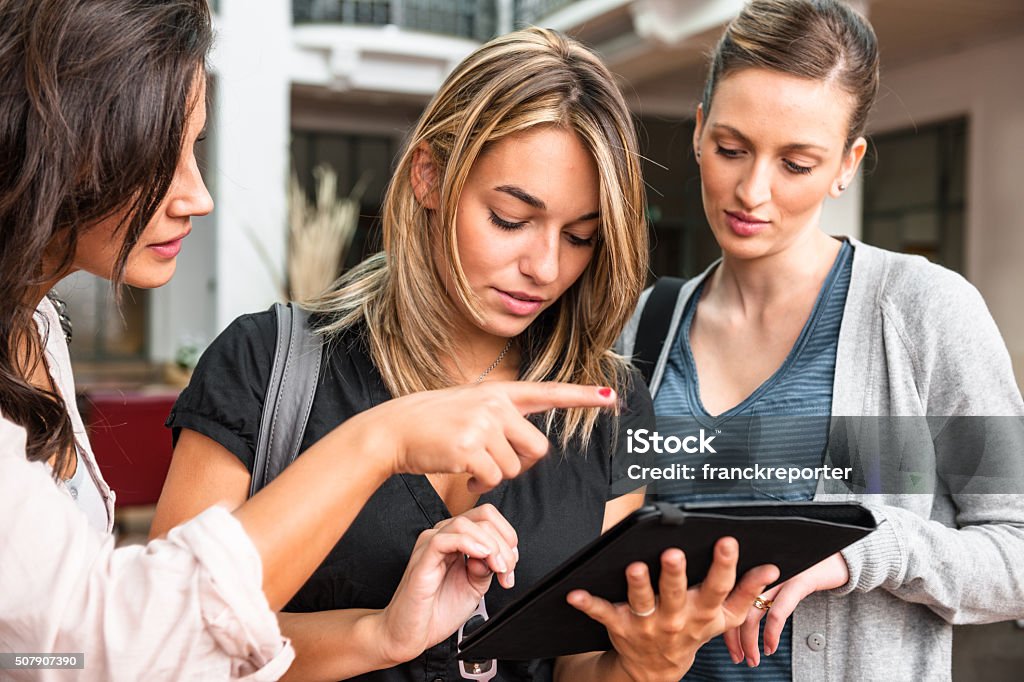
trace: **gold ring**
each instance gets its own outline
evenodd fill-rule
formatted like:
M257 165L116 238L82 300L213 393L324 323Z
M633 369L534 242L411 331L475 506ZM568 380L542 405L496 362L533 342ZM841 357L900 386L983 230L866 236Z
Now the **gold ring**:
M770 609L774 602L774 600L766 599L764 597L758 596L753 602L753 607L762 610L766 611Z

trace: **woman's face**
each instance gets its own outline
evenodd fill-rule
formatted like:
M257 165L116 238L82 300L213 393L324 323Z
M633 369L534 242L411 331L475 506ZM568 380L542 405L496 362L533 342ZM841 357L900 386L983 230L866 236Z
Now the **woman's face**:
M199 171L194 152L194 147L206 124L205 92L205 78L197 78L197 85L191 96L193 104L186 126L185 136L176 171L168 191L129 256L126 266L125 283L136 287L153 288L167 283L174 274L177 256L181 249L183 240L191 230L191 217L208 214L213 208L213 202ZM79 236L73 264L74 270L83 270L104 278L111 278L123 238L123 232L116 232L122 216L118 215L99 222Z
M701 173L704 208L716 240L727 255L747 259L778 253L817 229L825 196L837 197L853 178L867 145L860 137L848 151L844 150L854 98L830 82L808 79L759 68L749 68L728 75L718 85L708 114L698 108L694 144Z
M599 220L599 177L596 162L575 133L554 127L543 126L499 140L475 161L458 202L456 225L459 258L472 290L479 300L485 321L477 326L461 302L452 296L466 323L490 335L509 338L522 332L578 279L593 256Z

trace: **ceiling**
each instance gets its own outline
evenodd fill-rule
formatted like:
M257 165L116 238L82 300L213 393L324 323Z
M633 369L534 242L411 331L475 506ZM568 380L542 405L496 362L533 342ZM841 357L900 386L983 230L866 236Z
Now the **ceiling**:
M704 78L706 55L721 32L723 23L687 36L674 44L638 35L630 2L573 26L559 26L595 48L626 85L627 92L642 113L661 115L689 113L695 104ZM884 71L938 56L986 44L1010 36L1024 34L1024 0L874 0L864 3L879 40ZM684 0L639 0L632 5L662 4ZM725 4L722 0L707 0L706 5ZM666 5L674 10L685 6Z

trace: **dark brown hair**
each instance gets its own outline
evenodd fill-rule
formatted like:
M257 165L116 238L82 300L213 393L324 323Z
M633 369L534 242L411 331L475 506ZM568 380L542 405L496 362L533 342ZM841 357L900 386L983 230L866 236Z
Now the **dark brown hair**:
M73 429L61 395L37 388L29 381L42 349L34 317L33 291L67 271L73 259L79 233L107 217L122 216L117 232L124 237L110 278L116 288L123 280L128 256L167 192L179 160L197 77L205 77L205 58L212 40L208 0L0 0L0 340L0 414L28 430L27 458L42 462L56 456L55 475L63 470L74 445Z
M868 115L877 94L879 79L879 57L876 37L870 24L860 15L840 0L752 0L728 26L713 52L702 101L705 116L709 113L717 84L729 74L747 68L764 68L810 79L832 81L854 98L854 106L848 125L847 149L864 132Z

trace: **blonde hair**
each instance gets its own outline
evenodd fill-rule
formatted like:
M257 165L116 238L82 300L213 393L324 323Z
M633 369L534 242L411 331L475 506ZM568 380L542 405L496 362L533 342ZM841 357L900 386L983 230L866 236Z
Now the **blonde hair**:
M551 30L532 28L501 36L480 47L454 70L426 109L405 146L385 198L382 217L384 249L342 276L329 291L308 305L321 316L320 330L331 336L362 320L367 328L371 356L393 396L451 386L451 379L438 359L452 348L454 308L432 257L433 241L438 239L452 292L479 322L483 316L459 260L456 236L456 212L459 198L475 160L498 140L545 124L574 132L594 157L600 177L600 222L592 259L579 279L520 336L523 364L520 375L524 380L552 380L612 386L622 395L627 383L627 364L610 349L632 313L646 279L648 256L645 198L633 119L609 71L592 52L577 42ZM436 218L415 199L411 178L414 152L425 143L438 170ZM576 435L586 444L599 412L596 408L567 410L560 434L563 447ZM547 428L552 429L555 414L548 414Z

